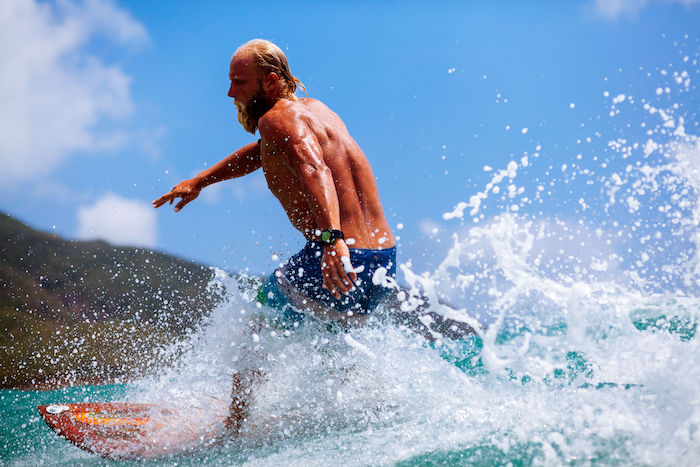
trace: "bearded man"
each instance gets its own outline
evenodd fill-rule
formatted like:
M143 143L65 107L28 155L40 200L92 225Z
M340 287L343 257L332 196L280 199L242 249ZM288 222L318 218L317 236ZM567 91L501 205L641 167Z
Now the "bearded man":
M258 141L245 146L195 177L180 183L152 204L157 208L180 197L175 207L177 212L197 197L203 188L213 183L244 176L262 167L269 188L280 202L293 226L308 240L305 246L265 280L258 293L257 301L279 311L275 319L278 325L288 328L298 326L308 314L347 325L361 324L389 290L372 281L375 272L383 268L382 275L395 276L395 241L384 214L372 170L362 150L349 134L342 120L319 100L295 96L297 84L304 86L291 73L285 54L272 42L257 39L244 44L232 56L229 74L231 83L228 96L233 98L238 111L238 119L246 131L261 134ZM258 371L247 369L234 374L231 409L226 425L234 434L246 418L252 387L261 376Z
M191 179L183 181L152 203L156 208L180 198L175 207L176 212L195 199L203 188L214 183L243 176L262 168L269 188L280 202L293 226L303 234L307 245L267 278L259 290L257 301L279 310L278 323L285 326L296 326L309 314L351 325L361 323L387 293L387 289L372 281L373 274L382 267L390 277L395 275L395 240L385 217L370 164L340 118L319 100L297 97L295 93L300 81L292 75L286 56L279 47L268 41L255 39L238 48L230 63L228 96L234 99L240 124L252 134L259 130L260 139L240 149Z

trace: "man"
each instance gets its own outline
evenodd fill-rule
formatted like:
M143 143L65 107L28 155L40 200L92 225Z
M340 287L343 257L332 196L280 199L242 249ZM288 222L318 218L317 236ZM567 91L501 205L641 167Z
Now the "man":
M283 325L297 326L307 313L349 325L360 324L386 294L388 290L372 283L372 276L380 267L395 276L395 241L384 214L372 170L363 152L349 134L342 120L319 100L296 97L295 92L300 81L292 75L285 54L272 42L256 39L241 46L232 57L229 74L231 83L228 96L233 98L238 111L238 119L246 131L253 134L259 130L260 141L245 146L190 180L183 181L153 203L156 208L181 197L175 208L176 212L197 197L201 189L213 183L246 175L262 167L269 189L277 197L292 223L307 239L306 246L266 279L258 294L258 301L281 311L278 321Z
M231 83L228 95L233 98L238 111L238 119L246 131L261 134L258 142L247 145L191 179L183 181L152 203L157 208L180 197L175 207L177 212L197 197L202 188L213 183L246 175L262 167L269 189L277 197L292 223L307 239L306 246L272 274L261 286L256 300L280 311L276 319L281 326L298 326L306 314L348 325L360 324L386 294L388 290L372 281L373 274L382 267L384 274L395 276L395 241L384 214L371 168L363 152L349 134L342 120L320 101L308 98L299 99L295 96L298 80L291 73L285 54L272 42L253 39L239 48L232 57L229 74ZM232 402L226 425L235 434L245 419L252 386L261 374L256 370L245 370L233 375Z

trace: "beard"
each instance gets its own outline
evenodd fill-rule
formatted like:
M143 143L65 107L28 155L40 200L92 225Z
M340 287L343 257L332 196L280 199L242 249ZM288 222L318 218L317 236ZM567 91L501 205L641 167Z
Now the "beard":
M258 125L258 120L272 107L272 103L265 96L261 87L259 87L254 96L246 103L234 99L234 103L237 109L237 114L238 120L245 130L255 135Z

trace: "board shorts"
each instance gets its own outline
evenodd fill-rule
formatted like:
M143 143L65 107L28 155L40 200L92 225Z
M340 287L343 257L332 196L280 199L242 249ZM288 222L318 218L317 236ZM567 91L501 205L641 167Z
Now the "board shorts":
M323 281L321 266L323 251L322 245L315 241L308 241L302 250L290 258L269 276L259 288L256 301L282 312L282 325L288 325L301 322L304 317L303 310L309 307L309 300L319 302L324 306L342 313L350 311L356 314L367 314L374 310L384 297L389 293L389 289L380 284L373 284L372 277L379 268L387 269L386 275L393 278L396 274L396 247L384 249L349 249L351 263L357 274L356 288L347 295L341 295L340 299L334 298L328 290L322 287Z

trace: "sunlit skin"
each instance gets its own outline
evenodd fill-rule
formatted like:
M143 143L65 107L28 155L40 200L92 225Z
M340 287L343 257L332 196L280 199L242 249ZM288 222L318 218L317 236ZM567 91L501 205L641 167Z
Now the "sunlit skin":
M243 147L193 178L181 182L170 191L153 202L156 208L180 198L175 207L177 212L197 197L205 186L224 180L240 177L262 168L270 191L277 197L293 225L308 239L313 239L317 230L338 229L344 232L346 241L339 240L323 248L322 270L324 277L323 287L327 289L337 298L348 293L356 280L356 274L346 269L339 258L349 257L348 242L354 248L391 248L396 243L385 217L372 170L363 152L350 135L343 121L319 100L304 98L295 101L281 97L279 76L275 73L262 75L244 49L232 58L229 73L230 85L228 96L246 104L261 91L271 106L257 122L262 143L252 143Z

